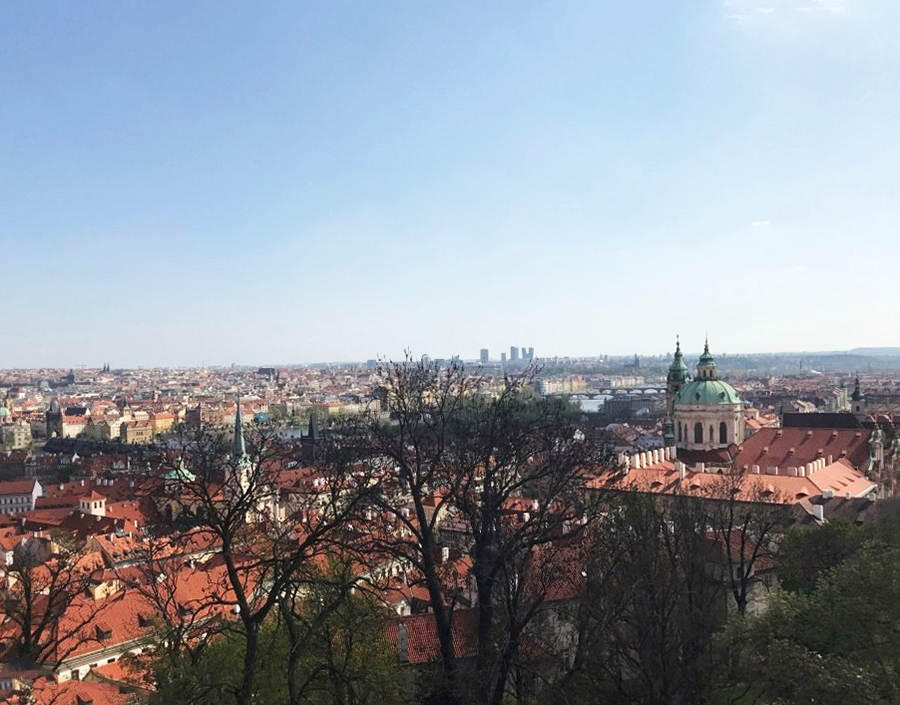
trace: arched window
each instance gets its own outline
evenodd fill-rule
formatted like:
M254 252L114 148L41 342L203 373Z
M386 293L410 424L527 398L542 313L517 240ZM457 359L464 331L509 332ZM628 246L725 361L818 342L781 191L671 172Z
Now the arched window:
M715 439L714 428L712 424L710 424L709 429L708 442L710 443L714 443Z
M694 443L703 443L703 434L702 423L698 422L695 424L694 435Z
M677 439L679 443L682 442L682 426L680 423L678 426L677 435Z
M719 441L721 444L725 444L728 442L727 435L727 426L725 422L721 422L719 426Z

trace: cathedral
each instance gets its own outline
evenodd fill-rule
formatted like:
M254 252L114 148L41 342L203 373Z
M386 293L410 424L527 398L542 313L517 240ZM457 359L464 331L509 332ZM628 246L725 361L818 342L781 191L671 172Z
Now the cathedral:
M719 378L715 358L710 352L708 339L696 368L696 375L692 380L682 354L678 340L673 361L668 371L666 396L667 414L665 438L667 446L677 448L679 456L692 455L710 462L723 461L731 454L723 454L729 447L740 446L745 438L743 403L737 391L729 384Z

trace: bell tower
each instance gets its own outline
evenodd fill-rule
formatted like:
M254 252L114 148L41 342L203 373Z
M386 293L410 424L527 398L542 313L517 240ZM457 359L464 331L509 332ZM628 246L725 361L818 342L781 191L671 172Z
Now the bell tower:
M690 379L688 368L684 361L680 346L680 338L676 336L676 349L673 360L668 372L667 379L666 396L667 416L672 417L674 410L674 404L676 395L685 385Z

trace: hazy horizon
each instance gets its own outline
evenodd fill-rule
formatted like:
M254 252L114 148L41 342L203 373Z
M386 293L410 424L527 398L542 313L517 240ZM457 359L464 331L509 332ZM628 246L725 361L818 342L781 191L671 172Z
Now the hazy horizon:
M177 367L304 363L416 355L476 357L483 346L496 358L511 345L532 345L539 357L672 352L678 333L685 350L700 350L708 332L712 352L826 350L900 345L890 291L899 262L900 52L896 40L900 3L884 0L707 0L688 6L664 2L606 3L562 0L553 4L273 2L255 6L220 2L129 4L100 0L89 5L9 3L0 8L0 238L8 312L0 367Z

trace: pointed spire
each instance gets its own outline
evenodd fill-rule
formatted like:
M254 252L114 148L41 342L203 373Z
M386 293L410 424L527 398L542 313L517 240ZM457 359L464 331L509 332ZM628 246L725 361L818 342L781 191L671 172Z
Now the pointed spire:
M303 462L308 465L312 465L316 463L317 447L319 444L319 436L317 419L317 415L315 411L311 409L308 426L307 434L301 437L301 450Z
M234 434L232 444L232 456L233 460L238 461L242 459L246 456L246 448L243 431L243 426L239 392L236 396L236 409Z

